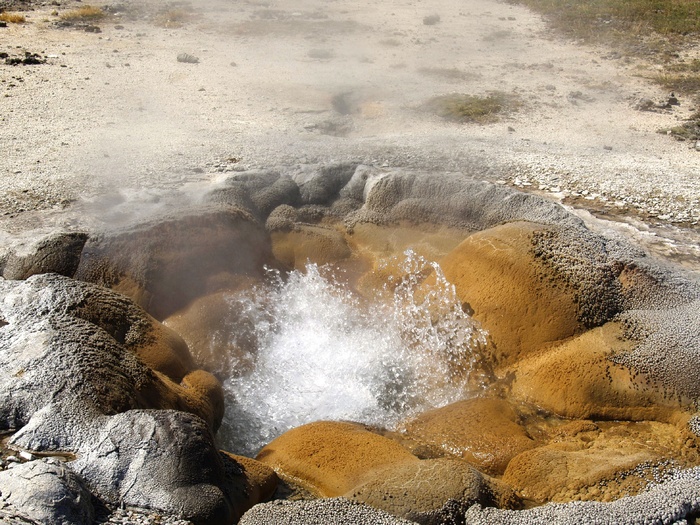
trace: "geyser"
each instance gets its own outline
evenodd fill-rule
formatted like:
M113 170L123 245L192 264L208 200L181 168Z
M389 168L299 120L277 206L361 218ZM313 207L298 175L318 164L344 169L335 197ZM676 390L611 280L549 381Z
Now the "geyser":
M408 250L401 265L405 273L397 282L387 284L372 297L363 298L329 270L310 263L303 272L296 270L285 277L276 271L268 282L228 300L240 303L233 309L246 319L229 319L224 322L254 328L254 334L231 331L234 337L256 341L257 345L244 360L253 363L251 371L227 379L224 383L228 406L224 422L226 448L250 455L288 429L319 420L349 420L386 428L393 428L400 420L478 393L470 382L470 375L486 342L485 334L468 314L463 311L453 286L448 283L438 266ZM425 294L419 289L428 270L435 273L435 282Z
M556 506L556 515L593 523L620 509L600 502L642 492L630 505L649 519L660 513L680 519L697 516L698 500L678 491L678 481L662 484L669 471L692 494L700 494L697 371L700 366L700 287L695 276L663 266L623 239L596 234L558 204L459 174L420 173L344 164L234 174L185 208L130 226L74 239L64 234L0 257L4 280L0 280L0 392L0 428L12 434L7 444L15 449L72 459L63 466L105 505L134 505L191 518L196 522L229 524L274 492L279 477L287 483L278 495L341 496L380 509L323 502L264 507L280 523L287 512L343 508L348 521L382 511L421 523L501 520L503 511L483 510L473 504L506 508L595 499L598 504ZM547 507L522 514L524 522L546 522ZM29 468L2 473L29 487ZM648 498L643 492L650 479L662 482ZM257 452L256 459L229 454ZM213 435L224 412L222 430Z

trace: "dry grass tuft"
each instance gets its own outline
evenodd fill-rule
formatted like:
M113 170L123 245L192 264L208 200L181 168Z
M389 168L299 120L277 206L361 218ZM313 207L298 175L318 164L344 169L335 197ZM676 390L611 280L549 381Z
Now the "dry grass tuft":
M659 133L668 134L681 141L700 141L700 112L696 112L680 126L659 130Z
M22 15L17 13L2 12L0 15L0 21L10 23L22 24L26 22L26 18Z
M451 94L439 96L432 99L426 104L427 109L447 120L464 123L475 123L484 124L496 122L503 116L517 110L521 105L517 97L501 92L492 92L485 96L480 96L464 94Z
M677 73L661 73L650 78L670 91L687 95L691 95L700 96L700 74L694 73L679 74Z
M101 8L94 6L87 5L76 9L64 12L60 15L60 19L66 22L95 21L103 18L107 15Z

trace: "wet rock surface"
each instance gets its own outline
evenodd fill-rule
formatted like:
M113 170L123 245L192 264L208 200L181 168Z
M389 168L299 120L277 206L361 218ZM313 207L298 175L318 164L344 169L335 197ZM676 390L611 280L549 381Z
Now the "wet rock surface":
M425 444L442 450L448 454L460 457L484 473L500 476L514 457L528 449L535 448L538 444L520 423L520 417L506 401L498 399L473 398L423 413L404 425L403 431L409 436Z
M350 491L362 481L372 470L395 464L401 464L405 462L415 463L419 460L407 450L391 440L378 435L360 425L340 422L319 422L302 426L287 432L263 448L257 456L258 460L276 469L277 471L303 485L306 489L326 497L340 496Z
M441 458L391 466L375 472L370 480L354 488L345 495L348 499L365 503L394 515L422 524L429 525L446 523L451 513L453 518L474 504L479 503L484 506L503 508L519 508L519 500L508 486L484 475L464 462L453 458Z

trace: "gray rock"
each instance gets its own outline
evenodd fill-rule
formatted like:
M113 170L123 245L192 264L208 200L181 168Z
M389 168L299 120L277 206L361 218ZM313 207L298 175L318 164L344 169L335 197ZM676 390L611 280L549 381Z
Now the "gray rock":
M43 273L56 273L67 276L73 276L78 266L82 249L87 239L87 234L72 232L55 232L22 245L12 247L4 258L4 263L0 263L1 275L6 279L25 279L33 275Z
M322 167L309 178L299 184L302 202L305 204L328 206L336 199L341 191L348 183L352 178L358 166L358 163L344 163Z
M276 501L257 505L244 514L238 525L276 525L284 523L286 525L307 525L315 523L327 525L407 525L415 523L391 515L363 504L352 502L343 498L325 499L293 502L289 501Z
M402 221L418 224L441 224L473 231L479 231L508 221L521 220L550 224L582 226L582 222L559 205L536 196L519 192L510 188L476 180L461 174L429 174L394 172L374 180L365 188L366 198L363 208L346 219L349 225L366 222L386 225Z
M193 55L186 53L181 53L177 55L177 61L183 63L188 63L195 64L199 63L199 58Z
M261 221L265 221L272 211L279 206L284 205L297 206L301 204L301 199L298 184L288 175L281 175L278 171L267 170L265 171L249 171L238 174L227 179L223 186L212 191L206 198L207 202L243 208Z
M626 366L641 373L658 386L668 398L679 398L689 404L700 400L700 384L695 373L690 372L700 370L700 297L694 301L667 309L630 310L621 314L619 319L623 322L626 337L637 343L633 350L613 357L613 361Z
M188 399L188 391L163 372L157 374L136 354L140 349L157 342L159 335L152 319L125 297L100 287L52 274L34 276L24 281L0 281L0 316L5 323L0 330L0 397L4 400L0 408L0 429L15 432L10 441L12 447L33 452L71 454L79 458L69 464L81 477L91 492L112 505L124 504L157 509L202 523L230 523L251 505L244 471L234 460L220 458L207 422L197 415L173 410L141 410L146 409L182 409L207 415L206 405ZM169 372L174 376L188 370L187 362L180 362Z
M76 474L62 463L53 459L45 459L16 465L10 469L0 472L0 497L5 513L18 515L25 519L46 525L88 525L93 522L95 514L90 494ZM6 505L12 509L11 513Z
M627 497L608 503L590 501L561 504L548 504L544 506L522 511L511 511L492 508L483 508L479 505L472 506L466 513L465 522L471 525L491 524L510 525L568 525L574 523L590 523L614 525L645 525L649 524L668 525L678 523L687 518L692 523L700 511L700 479L695 474L690 476L654 486L646 492L633 497Z
M181 412L168 410L134 410L101 419L101 424L96 432L79 444L78 457L70 466L83 478L93 493L105 501L143 508L157 509L168 514L184 517L196 523L227 524L236 520L249 507L243 468L235 462L222 456L217 450L211 433L201 418Z

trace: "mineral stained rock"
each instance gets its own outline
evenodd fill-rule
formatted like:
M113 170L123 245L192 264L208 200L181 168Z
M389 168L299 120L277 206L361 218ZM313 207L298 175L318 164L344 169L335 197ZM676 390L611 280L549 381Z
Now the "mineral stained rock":
M10 246L5 255L0 254L0 274L6 279L25 279L33 275L44 273L57 273L65 276L72 277L77 269L83 247L88 237L86 233L72 232L55 232L16 246Z
M130 297L160 321L188 304L195 298L234 286L246 277L263 275L263 266L271 261L270 244L263 226L242 208L216 206L203 208L182 210L177 214L153 219L149 222L92 236L86 242L75 277L116 290Z
M474 503L501 508L518 508L519 500L510 488L494 479L484 475L461 460L453 458L438 458L398 464L373 472L368 481L354 488L345 495L348 499L365 503L394 515L408 519L424 525L437 525L446 522L448 512L453 513L458 509L464 511ZM447 501L452 503L453 509L446 508Z
M540 445L527 432L520 422L520 417L506 401L501 399L471 398L423 413L404 425L404 432L419 441L445 451L445 453L461 457L481 471L493 475L501 475L512 458L524 451Z
M329 421L312 423L298 427L287 432L263 448L257 456L258 460L272 467L283 476L292 478L306 489L321 496L330 497L343 495L362 482L368 471L390 465L407 462L419 462L418 458L394 441L371 432L361 425L350 423Z
M700 366L700 285L696 278L657 263L623 240L596 234L558 204L459 174L410 172L347 163L237 173L205 195L204 203L117 230L84 234L60 233L32 243L26 250L17 244L0 252L0 268L5 279L0 282L0 430L14 433L8 444L16 449L69 455L62 472L49 474L52 494L68 489L66 510L38 503L37 510L2 487L2 501L48 519L82 519L92 511L82 504L81 487L105 502L151 508L204 523L227 523L237 520L252 504L272 495L279 476L326 500L258 505L245 514L241 523L406 523L405 517L417 522L518 523L672 523L699 515L697 470L681 470L697 463L699 416L690 417L700 398L696 371ZM228 315L226 293L249 287L264 275L263 267L298 268L309 258L342 266L354 263L359 291L376 285L385 276L401 277L401 268L390 264L381 269L378 261L393 250L417 244L416 249L440 262L462 305L491 335L482 350L484 397L460 402L471 409L464 418L458 402L406 422L406 434L396 441L354 423L320 422L293 429L264 447L257 461L217 452L212 435L221 421L223 398L219 382L211 373L244 373L216 360L217 325L205 317ZM670 457L681 474L636 496L611 503L566 503L522 511L498 510L483 506L517 507L519 501L512 489L531 503L574 498L607 499L640 488L624 481L665 462ZM420 459L399 443L410 442L436 454ZM155 320L167 319L197 351L194 360L184 339ZM494 435L480 443L469 426ZM53 469L55 464L41 460L32 469ZM500 483L475 469L505 476ZM24 466L2 479L24 477ZM334 496L343 496L373 505L381 510Z

